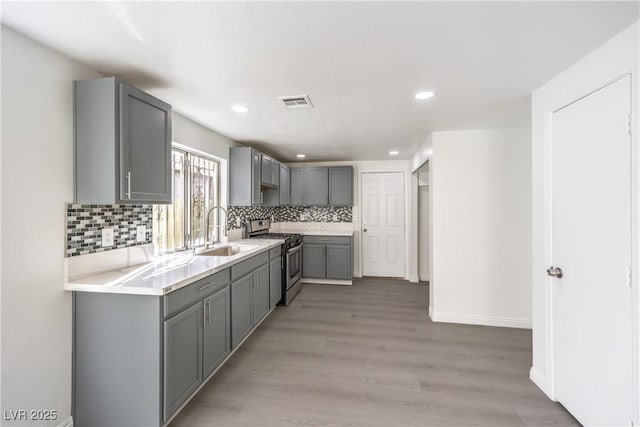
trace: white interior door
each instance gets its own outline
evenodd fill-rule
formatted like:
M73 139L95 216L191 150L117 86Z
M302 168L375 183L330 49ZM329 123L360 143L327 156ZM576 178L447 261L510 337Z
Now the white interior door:
M363 276L394 277L405 277L405 232L404 173L363 173L362 178L362 232Z
M551 277L554 392L557 399L584 425L627 425L632 418L632 295L629 279L631 260L631 138L626 124L631 112L631 78L625 77L553 113L551 147L552 200L551 205L552 265L562 269L563 277ZM550 277L560 271L548 271Z

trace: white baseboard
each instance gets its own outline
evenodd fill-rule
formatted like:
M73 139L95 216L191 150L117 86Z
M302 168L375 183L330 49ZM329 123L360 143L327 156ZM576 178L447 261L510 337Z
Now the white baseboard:
M435 322L456 323L478 325L515 328L532 329L532 323L531 319L516 318L492 316L472 315L448 313L441 313L430 310L430 317Z
M57 427L73 427L74 423L73 424L73 419L70 415L70 417L59 424L58 423Z
M302 278L302 282L304 283L313 284L321 284L340 285L344 285L348 286L352 285L352 281L350 280L340 280L324 279L320 279Z
M550 400L556 401L547 390L546 384L547 386L546 376L542 375L535 367L531 367L529 376L532 382L548 396Z

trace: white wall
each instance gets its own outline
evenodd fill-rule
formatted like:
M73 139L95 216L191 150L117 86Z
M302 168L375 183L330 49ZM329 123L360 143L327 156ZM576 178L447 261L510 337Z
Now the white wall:
M433 150L429 165L431 182L432 248L431 287L433 296L430 309L432 318L437 321L520 327L531 327L531 232L530 129L499 129L443 132L436 132L432 134Z
M71 294L63 291L63 261L65 245L65 205L73 200L73 145L72 80L100 77L97 73L3 26L1 31L2 45L1 187L2 269L1 273L2 333L2 409L53 409L58 411L58 420L51 424L56 425L71 416L71 351L72 325ZM231 142L174 114L173 120L175 135L185 144L222 156Z
M550 116L552 112L580 98L629 72L634 74L633 114L632 171L632 189L634 196L640 194L640 90L640 23L636 23L534 92L532 96L532 233L533 331L533 364L530 376L538 386L552 398L554 397L551 364L551 354L550 313L551 309L550 282L544 272L550 266L551 244L549 229L550 201ZM635 311L634 316L634 379L635 425L640 424L640 361L638 355L640 351L640 323L639 312L640 306L639 275L634 273L633 282ZM634 197L633 204L632 244L633 249L634 271L640 271L640 209L638 205L639 197ZM607 313L597 313L605 319Z
M289 163L290 167L311 166L331 166L350 165L354 167L354 195L353 214L354 236L354 277L362 277L361 258L362 251L360 218L361 212L361 174L367 172L403 172L405 176L405 251L407 262L405 269L405 279L417 282L417 241L414 230L416 230L417 224L413 214L415 205L413 185L417 185L417 179L410 173L410 160L389 160L387 161L367 161L341 162Z

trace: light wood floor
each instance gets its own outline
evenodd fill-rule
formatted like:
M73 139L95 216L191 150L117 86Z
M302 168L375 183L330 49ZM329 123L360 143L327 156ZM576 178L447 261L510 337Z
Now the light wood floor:
M392 280L365 279L354 281L353 286L307 285L289 307L278 307L263 323L172 423L171 427L200 426L286 426L440 426L483 425L500 426L577 425L576 421L558 404L549 400L528 378L531 361L531 334L529 330L433 323L428 318L427 286Z

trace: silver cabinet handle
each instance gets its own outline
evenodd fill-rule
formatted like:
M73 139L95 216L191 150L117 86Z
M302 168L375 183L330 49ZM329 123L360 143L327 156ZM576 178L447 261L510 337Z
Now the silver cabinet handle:
M210 311L211 307L211 302L210 300L207 304L207 322L210 323L211 323L211 315Z
M563 272L561 268L551 266L550 268L546 270L547 274L548 275L552 277L561 278L563 277Z
M126 195L125 193L127 199L131 199L131 173L132 172L128 171L126 179L127 179L127 190Z
M200 292L201 291L210 287L214 285L216 283L214 282L207 284L199 287Z

